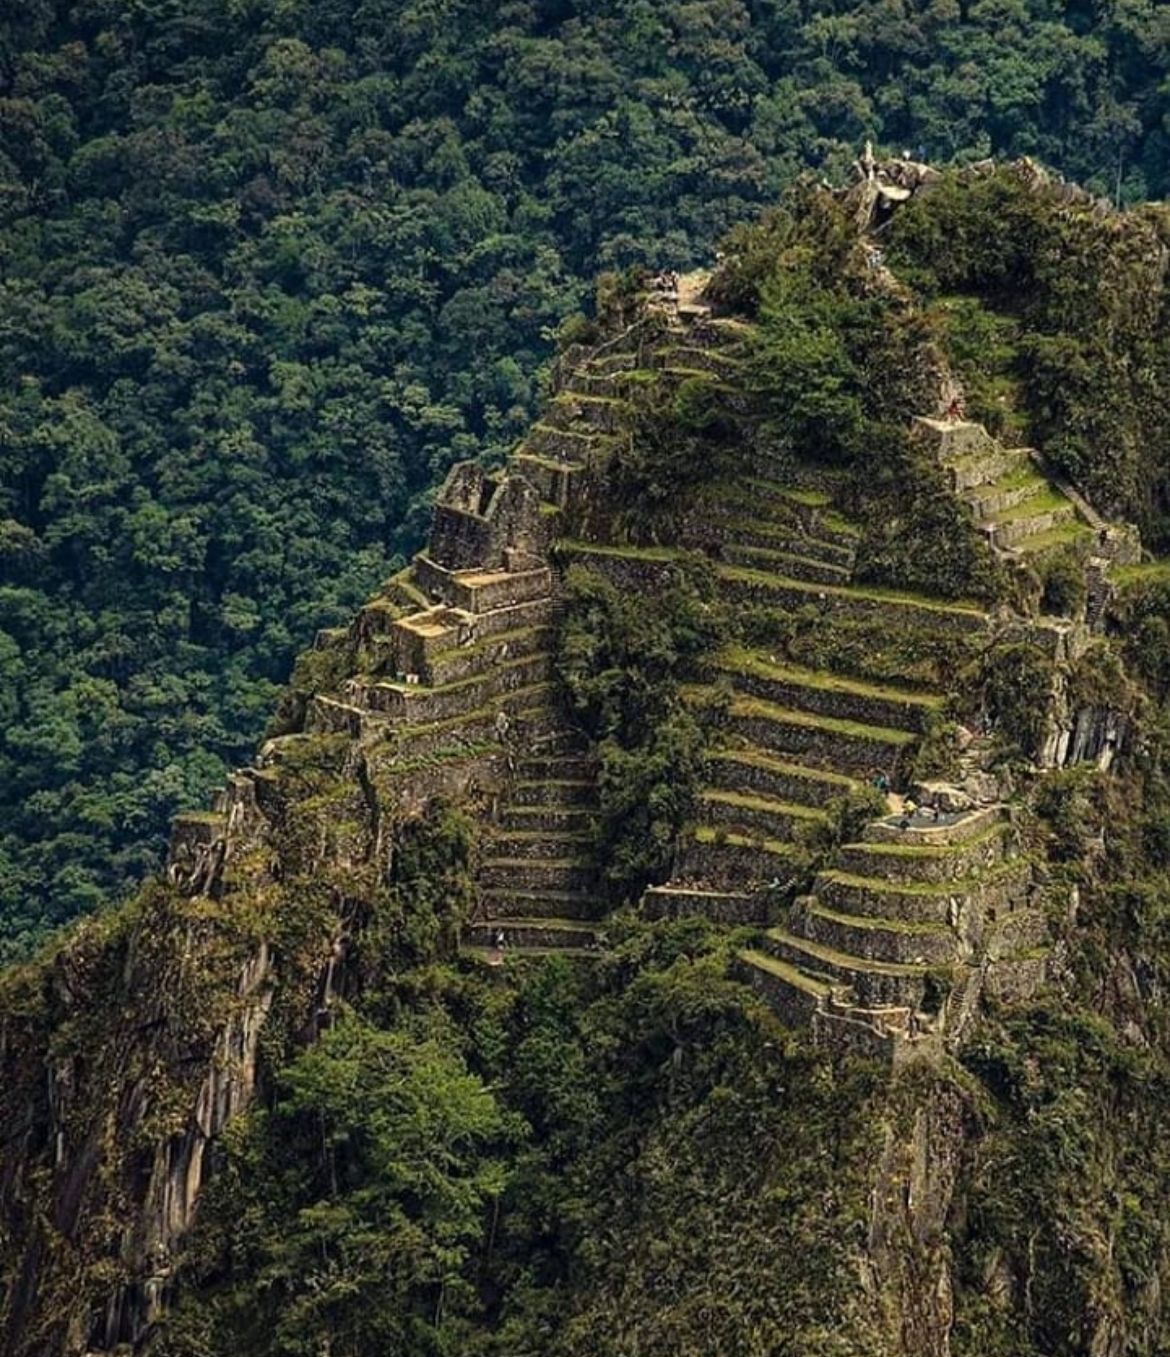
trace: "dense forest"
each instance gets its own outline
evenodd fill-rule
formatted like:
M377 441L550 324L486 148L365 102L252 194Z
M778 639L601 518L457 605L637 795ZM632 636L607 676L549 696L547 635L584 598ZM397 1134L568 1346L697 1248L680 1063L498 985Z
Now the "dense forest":
M502 456L533 416L556 323L585 302L594 271L646 263L677 267L708 256L726 229L777 198L803 169L841 177L864 136L939 162L1032 154L1113 200L1164 196L1170 179L1170 11L1153 1L797 4L789 0L474 4L456 0L355 4L345 0L29 0L0 16L0 957L22 952L49 928L120 894L158 861L169 815L195 803L254 745L293 656L318 627L340 621L419 539L431 489L456 459Z

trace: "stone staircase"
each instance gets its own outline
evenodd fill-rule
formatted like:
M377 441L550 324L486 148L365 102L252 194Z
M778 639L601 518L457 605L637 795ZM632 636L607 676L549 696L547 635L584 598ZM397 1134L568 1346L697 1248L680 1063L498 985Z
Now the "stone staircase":
M757 947L740 952L743 976L790 1022L810 1023L823 1039L888 1059L900 1059L923 1046L956 1039L970 1010L969 989L985 981L988 970L1010 971L1039 964L1042 923L1029 905L1033 871L1003 806L989 806L928 821L891 818L870 823L860 842L846 844L815 878L812 894L797 898Z
M465 951L509 953L566 951L585 955L600 946L597 922L605 911L593 849L597 798L596 763L572 741L544 741L533 753L517 761L507 793L496 809L489 841L478 871L479 909L463 940Z
M989 435L983 426L969 421L920 418L914 421L914 433L930 450L950 476L955 493L969 505L984 534L999 552L1012 556L1026 556L1077 543L1088 543L1094 532L1077 503L1045 473L1034 451L1026 448L1005 448Z

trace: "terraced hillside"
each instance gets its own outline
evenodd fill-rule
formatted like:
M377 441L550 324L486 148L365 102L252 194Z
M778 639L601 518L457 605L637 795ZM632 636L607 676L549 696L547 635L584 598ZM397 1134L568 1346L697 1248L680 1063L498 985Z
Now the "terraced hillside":
M869 585L854 578L864 525L842 511L838 477L755 445L748 416L733 469L684 491L667 535L652 545L633 544L607 488L638 437L645 411L688 385L738 415L751 408L740 383L753 332L743 320L712 315L697 280L658 286L618 332L563 354L548 408L499 474L456 466L438 498L430 544L345 633L322 636L320 646L351 657L337 690L313 694L295 733L271 741L253 777L265 779L300 741L333 734L360 742L375 778L417 784L419 799L446 789L479 798L484 825L476 871L477 902L461 943L466 957L488 961L553 952L584 958L600 955L609 908L597 852L598 762L566 716L553 677L562 571L581 565L625 589L651 593L697 553L710 561L733 637L693 673L680 694L710 724L706 773L693 820L680 830L667 878L647 889L639 908L648 919L696 916L743 931L742 972L788 1019L811 1022L819 1036L892 1058L934 1042L957 1039L984 992L1023 993L1043 976L1044 937L1030 852L984 756L990 742L970 736L948 784L917 776L918 753L956 714L955 678L1009 635L1067 647L1080 622L1022 618L972 602ZM1102 522L1074 491L1051 482L1032 452L1001 447L978 426L959 419L920 418L914 428L994 548L1010 562L1081 544L1098 581L1135 551L1132 535ZM176 833L176 871L206 861L226 822L189 816ZM845 814L869 789L869 824ZM810 655L792 643L799 632L817 637ZM931 810L906 813L905 794Z

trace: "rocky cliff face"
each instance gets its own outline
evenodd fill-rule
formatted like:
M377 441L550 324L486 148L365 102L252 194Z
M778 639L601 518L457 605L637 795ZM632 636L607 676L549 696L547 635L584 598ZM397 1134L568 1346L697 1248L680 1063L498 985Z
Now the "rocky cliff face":
M1086 762L1106 770L1126 752L1128 697L1116 687L1086 684L1076 667L1097 646L1111 562L1131 559L1133 537L1094 518L1046 477L1042 463L958 417L924 419L917 435L995 553L1015 562L1085 538L1098 591L1077 617L1056 619L923 593L874 588L855 578L865 528L836 474L770 449L755 423L741 376L751 355L752 327L703 300L703 280L664 279L594 343L566 352L548 411L500 474L457 466L440 494L428 548L341 632L325 633L301 664L271 739L225 789L213 811L176 822L167 875L125 912L85 924L41 961L4 979L0 1017L4 1349L14 1355L112 1351L141 1343L169 1294L222 1130L263 1088L266 1067L328 1025L335 1000L360 982L375 924L390 906L403 840L437 802L467 807L479 826L472 901L453 901L432 947L469 965L553 952L587 961L605 948L608 901L591 831L599 796L597 751L569 717L557 681L557 633L566 570L585 567L625 590L661 591L686 564L702 558L730 622L726 645L704 658L682 696L710 718L706 777L664 877L639 902L646 921L692 917L753 930L738 954L739 973L792 1025L810 1029L827 1056L876 1058L903 1080L874 1174L869 1233L857 1280L880 1315L891 1353L939 1357L949 1351L955 1284L945 1237L973 1105L952 1085L915 1072L949 1058L987 1007L1032 995L1054 973L1049 918L1062 908L1029 807L994 768L994 718L957 678L1022 642L1047 659L1051 689L1036 769ZM732 470L680 494L668 535L632 543L619 492L648 410L695 386L729 412ZM946 748L942 775L919 756L930 742ZM843 831L850 797L867 807ZM793 643L795 619L817 653ZM882 195L867 191L866 222Z

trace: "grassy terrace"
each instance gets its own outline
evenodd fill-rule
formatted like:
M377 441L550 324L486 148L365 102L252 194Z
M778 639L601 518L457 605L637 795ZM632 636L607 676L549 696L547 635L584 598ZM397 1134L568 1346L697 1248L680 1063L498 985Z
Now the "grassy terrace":
M382 772L404 775L491 754L503 752L503 746L494 741L481 740L444 747L426 754L388 761L380 766Z
M434 606L424 593L414 585L411 579L414 567L409 567L393 576L386 586L396 588L413 602L421 610L429 609Z
M506 867L520 870L545 868L562 869L589 869L594 865L589 857L550 858L546 859L525 858L489 857L483 860L484 867Z
M1020 872L1029 866L1027 859L1019 858L997 865L987 872L942 882L897 882L884 878L860 876L837 870L828 870L820 873L820 879L874 894L937 898L963 894L983 886L993 884Z
M727 647L714 658L716 669L731 673L749 674L794 685L855 696L908 704L928 710L938 710L945 699L940 695L873 684L847 678L825 671L817 671L771 661L760 654L742 647Z
M693 828L692 837L696 842L718 846L727 846L751 849L768 853L778 857L790 857L796 850L796 846L789 842L771 839L756 838L731 832L724 833L712 827L699 825Z
M507 701L513 715L518 714L513 705L517 699L551 697L555 690L555 684L546 681L517 689L498 698L490 704L459 716L450 717L440 721L414 725L389 726L386 733L392 738L407 740L445 731L454 731L465 725L470 725L483 720L493 720L499 711L501 702ZM521 710L531 710L527 706Z
M912 743L919 738L916 733L890 727L872 726L838 718L821 716L787 708L752 697L738 695L732 698L731 713L735 716L752 717L848 737L865 739L900 747ZM714 688L703 685L684 685L681 690L684 701L697 702L708 700L714 696Z
M599 405L621 406L625 407L628 404L619 397L589 393L567 392L562 392L555 395L550 403L556 405L592 404Z
M853 915L831 909L818 902L808 910L810 914L824 918L840 925L873 932L893 933L903 935L940 937L949 935L951 931L948 925L940 923L920 922L908 922L877 917Z
M559 553L582 555L595 555L614 558L663 562L683 559L692 554L682 549L664 546L641 546L602 544L562 538L555 543L555 550Z
M747 810L781 814L814 822L826 819L825 811L797 803L790 803L756 795L721 790L717 788L709 788L700 792L700 799Z
M1064 494L1052 487L1042 478L1037 476L1037 493L1018 504L990 515L988 521L999 524L1004 524L1029 518L1064 508L1073 508L1072 503Z
M888 976L917 978L926 975L930 968L924 965L861 959L838 951L821 943L794 936L781 929L773 929L768 932L767 936L792 950L797 951L842 971L858 974L879 974Z
M580 469L583 463L561 461L535 453L520 450L513 454L514 460L518 462L529 462L547 470L559 472Z
M1112 577L1119 586L1139 585L1149 583L1158 583L1170 580L1170 559L1142 563L1118 567L1111 572Z
M455 656L470 658L489 651L502 644L513 644L526 641L543 631L547 632L551 631L551 624L545 623L489 635L469 646L454 646L444 650L434 652L429 659L429 664L444 662Z
M574 428L560 428L541 422L536 422L531 427L531 432L552 435L556 437L574 439L586 445L592 445L614 443L619 436L597 430L585 431ZM517 452L522 452L524 447L523 443L517 448Z
M757 969L768 973L817 999L827 999L831 993L831 986L806 974L785 962L761 952L745 948L738 953L740 959L745 963Z
M988 844L1005 834L1009 826L1003 821L995 823L977 835L948 844L861 842L855 842L843 845L844 850L854 849L873 856L894 859L942 860L959 855L968 850Z
M504 918L491 920L492 925L504 928L522 928L526 927L537 928L547 932L554 931L572 935L581 935L592 937L597 929L594 922L546 916L509 916Z
M720 578L765 587L780 587L809 594L813 598L823 595L849 600L856 600L912 607L944 615L957 615L969 617L974 621L985 621L987 612L977 603L970 600L946 600L902 591L871 586L845 586L813 583L783 578L745 567L720 565L715 568Z
M790 565L826 568L838 572L847 581L850 568L842 562L801 555L796 552L783 551L772 548L747 545L740 545L739 550L759 562L759 568L783 575L786 566Z
M574 947L529 947L511 943L503 950L504 964L528 959L555 956L561 958L596 960L600 955L598 948ZM490 958L493 965L498 964L494 959L494 949L460 944L459 952L462 957L488 964Z
M494 665L485 671L449 683L432 686L385 681L374 684L374 688L398 692L413 701L420 701L436 695L448 695L470 690L491 680L502 673L524 667L542 659L549 659L547 652L533 652Z
M1078 520L1071 520L1040 533L1018 540L1014 545L1015 550L1026 553L1041 551L1072 544L1091 535L1091 528Z
M787 762L765 752L752 748L715 750L708 754L708 760L728 760L750 765L779 774L816 782L832 784L843 795L859 785L858 781L845 775L828 770L817 769Z

